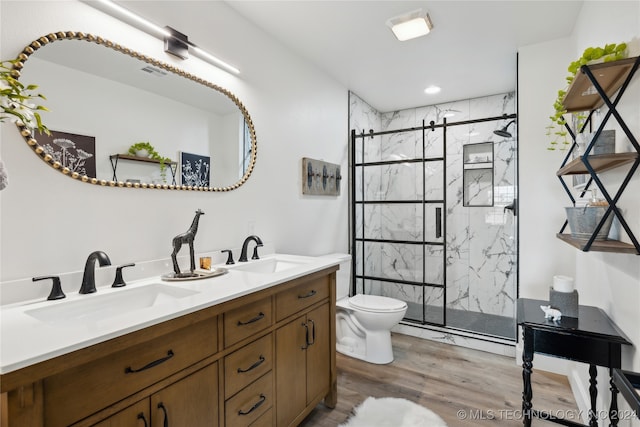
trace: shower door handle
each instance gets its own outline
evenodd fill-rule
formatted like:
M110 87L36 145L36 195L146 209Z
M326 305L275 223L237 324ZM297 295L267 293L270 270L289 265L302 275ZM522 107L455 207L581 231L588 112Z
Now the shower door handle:
M503 212L506 212L506 210L511 210L514 216L517 216L517 199L513 199L513 200L511 203L511 204L505 206L503 210Z
M437 238L441 238L442 236L442 208L438 207L437 207L435 211L435 237Z

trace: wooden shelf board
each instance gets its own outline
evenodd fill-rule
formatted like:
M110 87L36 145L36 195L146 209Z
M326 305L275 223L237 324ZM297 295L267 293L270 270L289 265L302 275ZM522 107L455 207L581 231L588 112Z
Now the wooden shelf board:
M622 253L634 254L638 255L639 254L635 247L631 244L630 244L615 240L595 240L592 244L589 250L590 251ZM560 239L579 249L584 251L587 240L574 238L567 234L557 233L556 236Z
M568 112L588 111L599 108L605 103L593 86L587 75L579 69L572 83L569 87L563 100L563 104ZM630 72L637 58L636 57L611 62L595 64L588 67L609 98L620 88Z
M619 153L592 155L588 156L589 163L595 171L597 173L618 167L634 161L639 157L638 153L632 152L630 153ZM573 160L557 171L557 176L580 174L588 174L585 164L582 161L582 156Z
M161 162L158 160L142 157L129 155L127 154L115 154L110 156L111 159L115 158L127 160L137 161L142 162L155 163L159 164ZM170 164L172 165L177 163L173 161L169 162L165 162L165 164Z

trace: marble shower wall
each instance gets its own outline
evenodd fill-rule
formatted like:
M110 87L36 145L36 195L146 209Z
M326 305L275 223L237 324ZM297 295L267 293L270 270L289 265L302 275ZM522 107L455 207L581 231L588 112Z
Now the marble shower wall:
M441 207L446 221L446 284L442 261L442 246L426 245L424 258L422 245L391 243L366 243L366 260L362 255L362 242L356 246L356 272L382 278L446 285L446 307L512 317L515 313L516 285L516 228L513 215L503 210L516 196L516 139L499 137L492 132L504 126L508 121L499 120L465 125L448 126L446 138L446 177L442 175L443 161L425 162L425 182L423 186L421 163L412 163L356 168L356 200L387 200L421 200L424 194L426 200L440 200L446 191L447 206L428 202L423 216L422 204L369 204L356 208L356 232L358 237L410 241L422 240L423 228L427 241L443 241L435 238L435 207ZM515 93L503 94L385 113L379 113L356 95L350 94L350 129L367 132L410 128L431 123L442 124L444 119L451 123L515 113ZM494 207L463 207L463 145L493 141L494 158L493 183ZM422 158L422 131L408 131L365 139L364 154L360 138L356 146L356 162ZM427 319L437 322L445 303L443 289L370 280L366 284L366 292L394 297L421 305L425 301L431 312ZM442 157L444 148L442 127L426 133L425 159ZM362 292L362 283L360 279L357 290Z

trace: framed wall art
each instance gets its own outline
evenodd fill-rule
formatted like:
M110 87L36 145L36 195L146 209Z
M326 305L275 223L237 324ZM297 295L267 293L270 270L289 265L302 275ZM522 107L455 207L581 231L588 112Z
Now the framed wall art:
M59 162L64 167L68 168L73 172L92 177L97 176L96 171L96 164L95 153L96 155L95 137L51 130L51 135L44 134L38 135L38 141L46 153L52 156L53 160Z
M211 165L211 161L209 156L200 155L186 152L180 152L180 167L181 185L197 187L210 187Z

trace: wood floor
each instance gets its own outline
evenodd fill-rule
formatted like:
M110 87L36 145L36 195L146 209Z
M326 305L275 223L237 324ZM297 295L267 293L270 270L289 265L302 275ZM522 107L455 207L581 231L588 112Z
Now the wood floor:
M334 427L346 421L353 409L367 397L401 397L418 403L432 410L445 420L449 427L480 426L521 426L522 370L512 358L394 333L392 337L395 359L390 365L374 365L338 354L337 358L338 378L338 404L332 411L320 404L300 426L306 427ZM566 377L535 370L534 365L533 382L533 407L561 414L565 411L577 416L577 407ZM553 425L549 422L535 420L534 425Z

